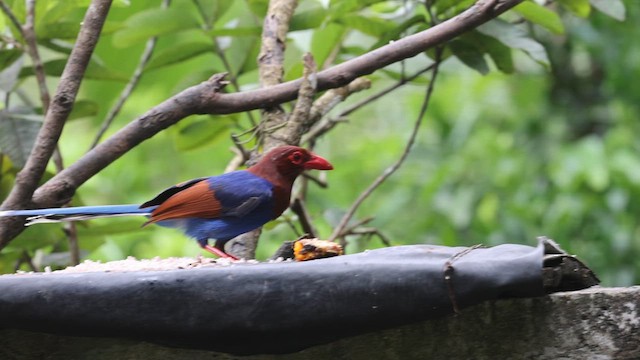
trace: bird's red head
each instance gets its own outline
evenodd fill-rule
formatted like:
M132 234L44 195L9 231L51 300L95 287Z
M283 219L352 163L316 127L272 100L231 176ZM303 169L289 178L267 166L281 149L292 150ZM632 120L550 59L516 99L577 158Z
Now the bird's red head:
M261 160L256 165L252 166L249 170L266 178L271 178L278 175L288 178L292 181L305 170L313 169L320 170L332 170L333 166L325 159L303 148L295 146L281 146L273 149L263 156Z

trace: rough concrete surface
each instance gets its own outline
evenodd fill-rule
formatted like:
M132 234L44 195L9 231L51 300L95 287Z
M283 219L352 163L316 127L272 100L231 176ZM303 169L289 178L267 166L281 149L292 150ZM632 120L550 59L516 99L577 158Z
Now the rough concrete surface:
M71 337L6 329L0 329L0 359L168 359L257 359L383 359L537 359L564 359L640 359L640 286L624 288L593 288L579 291L558 293L539 298L509 299L488 302L469 308L454 316L412 324L344 339L291 354L240 357L208 351L170 348L154 344L124 339Z

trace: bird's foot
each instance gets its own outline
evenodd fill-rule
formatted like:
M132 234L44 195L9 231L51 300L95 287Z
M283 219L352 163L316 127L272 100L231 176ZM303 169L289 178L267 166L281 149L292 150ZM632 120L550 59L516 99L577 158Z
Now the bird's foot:
M211 253L220 257L221 258L227 258L233 260L239 260L238 258L232 255L228 254L221 250L215 247L211 246L207 244L207 245L202 246L203 249Z

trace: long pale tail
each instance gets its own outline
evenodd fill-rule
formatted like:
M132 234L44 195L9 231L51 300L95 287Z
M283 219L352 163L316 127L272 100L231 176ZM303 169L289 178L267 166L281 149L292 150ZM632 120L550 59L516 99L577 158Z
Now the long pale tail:
M66 221L86 220L95 218L125 216L148 216L157 206L141 208L138 204L130 204L128 205L89 206L77 207L57 208L26 210L14 210L0 211L0 217L13 216L28 216L27 221L24 225L31 225L39 223L50 223Z

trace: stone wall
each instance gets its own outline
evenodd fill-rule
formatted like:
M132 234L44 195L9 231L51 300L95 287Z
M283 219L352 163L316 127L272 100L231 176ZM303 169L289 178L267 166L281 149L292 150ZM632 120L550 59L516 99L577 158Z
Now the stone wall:
M488 302L466 309L457 315L343 339L334 343L318 346L293 354L240 357L207 351L171 348L153 344L125 339L71 337L4 329L0 329L0 359L166 359L280 359L476 359L534 359L538 360L575 359L640 359L640 286L625 288L593 288L579 291L558 293L539 298L501 300Z

